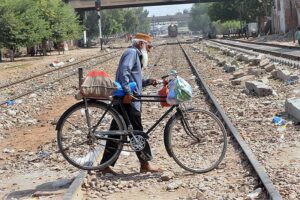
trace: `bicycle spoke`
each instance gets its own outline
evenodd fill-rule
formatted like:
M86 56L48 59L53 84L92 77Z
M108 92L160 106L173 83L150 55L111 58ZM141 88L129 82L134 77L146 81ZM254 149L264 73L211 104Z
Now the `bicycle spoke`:
M226 131L220 120L211 113L204 110L195 109L193 110L188 110L183 112L184 114L168 122L168 138L167 148L170 148L172 156L177 163L186 170L197 173L201 173L209 171L215 168L222 160L225 154L227 143Z

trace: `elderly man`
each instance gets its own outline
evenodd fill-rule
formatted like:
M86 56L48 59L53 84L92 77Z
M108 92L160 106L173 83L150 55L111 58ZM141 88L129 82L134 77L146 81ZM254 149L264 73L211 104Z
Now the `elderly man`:
M151 43L152 39L148 34L137 33L132 41L132 46L128 47L123 54L120 60L118 68L116 74L116 79L122 86L126 94L123 100L123 104L130 121L132 125L134 130L139 130L143 131L143 128L141 118L141 102L132 102L132 92L129 87L129 82L136 82L138 88L134 92L135 94L140 95L142 94L142 87L150 85L156 85L156 81L154 79L142 80L142 67L147 67L148 63L148 53L151 47ZM147 143L143 151L136 152L138 158L140 162L140 172L144 173L147 172L160 172L161 169L152 166L148 163L152 158L151 150L149 144ZM115 153L113 149L117 148L114 142L107 141L105 151L101 163L104 163L110 159ZM102 171L102 173L109 173L116 174L109 166ZM111 130L115 130L117 128L113 121L111 125ZM117 106L114 108L120 113L122 113L120 108Z

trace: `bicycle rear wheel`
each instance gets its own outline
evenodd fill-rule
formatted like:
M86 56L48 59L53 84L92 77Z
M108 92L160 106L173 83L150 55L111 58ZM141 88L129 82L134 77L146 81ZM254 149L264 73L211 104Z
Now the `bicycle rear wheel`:
M85 104L83 100L69 108L62 116L57 125L57 139L59 150L67 161L75 167L85 170L100 170L105 168L117 159L121 151L124 143L116 142L115 149L105 149L113 152L111 158L104 163L100 164L104 151L107 140L105 139L93 138L89 133L89 129L85 109ZM111 123L114 120L119 130L124 130L124 122L117 112L113 109L108 107L108 105L102 102L96 101L88 101L88 110L91 127L98 125L95 131L109 131ZM120 139L125 139L125 136L120 136ZM101 116L103 116L102 120L99 123ZM107 112L103 117L106 110Z
M195 173L204 173L212 170L217 167L222 160L224 158L227 146L227 136L226 131L221 121L213 114L208 111L199 109L190 109L183 112L183 114L177 113L169 119L165 128L164 139L166 149L170 156L174 159L177 164L186 170Z

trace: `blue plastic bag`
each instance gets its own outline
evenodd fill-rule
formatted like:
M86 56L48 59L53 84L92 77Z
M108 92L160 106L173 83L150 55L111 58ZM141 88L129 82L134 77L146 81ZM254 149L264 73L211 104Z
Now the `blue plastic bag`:
M120 97L121 97L125 96L126 92L123 89L120 83L116 81L114 82L117 87L117 91L116 89L113 93L113 96ZM135 91L137 87L136 82L130 82L129 84L130 92L131 92Z
M168 86L169 88L169 92L167 96L167 103L171 105L175 105L179 103L176 96L175 89L175 80L174 80L170 82L169 82Z

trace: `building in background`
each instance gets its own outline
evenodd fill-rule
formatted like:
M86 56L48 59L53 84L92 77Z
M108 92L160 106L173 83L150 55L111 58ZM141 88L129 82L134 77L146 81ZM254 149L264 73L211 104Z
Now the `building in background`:
M272 14L272 25L273 33L280 34L284 34L290 32L295 31L298 25L299 27L300 23L300 0L274 0L274 2Z
M160 36L169 34L168 33L168 26L172 24L177 25L178 29L178 33L183 34L189 33L190 31L188 27L188 24L190 20L190 14L188 13L179 13L175 15L160 16L154 17L156 16L150 17L151 23L151 34L155 36L161 35Z

